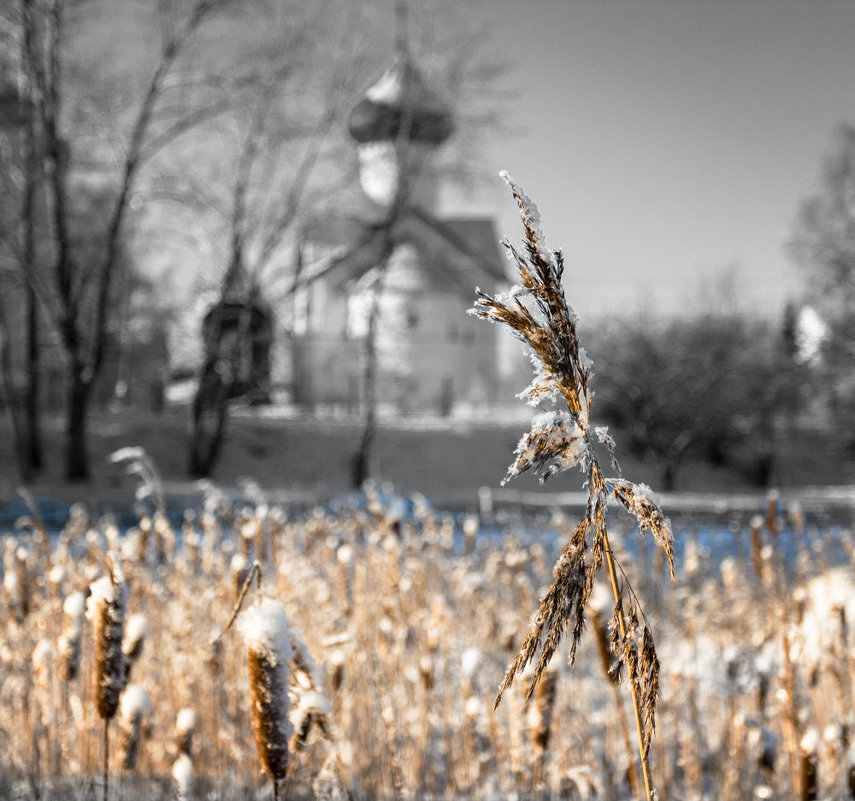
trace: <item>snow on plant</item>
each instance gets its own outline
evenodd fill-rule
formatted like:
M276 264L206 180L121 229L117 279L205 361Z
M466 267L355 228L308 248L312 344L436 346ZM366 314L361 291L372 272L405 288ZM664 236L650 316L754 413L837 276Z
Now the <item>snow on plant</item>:
M119 709L119 718L122 734L121 743L122 767L127 770L131 770L136 767L144 720L152 715L153 707L150 697L144 688L139 685L131 684L125 690L121 697Z
M192 749L193 737L196 727L196 715L194 709L187 707L183 707L178 713L176 719L175 730L178 743L178 748L179 754L183 754L189 757L192 755Z
M123 575L119 562L110 563L110 573L101 577L90 585L90 593L87 603L87 618L93 622L95 645L94 695L97 713L103 719L108 722L114 715L118 707L120 695L125 685L125 658L122 648L124 632L126 594Z
M506 172L502 173L519 206L526 238L522 252L506 240L502 241L519 271L521 282L507 293L492 296L480 291L471 314L489 321L507 325L515 336L528 345L535 369L534 380L519 396L534 406L545 400L562 399L567 409L538 414L530 430L521 440L505 481L532 468L543 480L578 464L584 475L588 497L586 511L554 567L554 579L516 656L507 671L495 701L497 707L514 678L531 663L535 663L526 697L530 698L568 628L571 632L569 659L572 668L585 621L585 610L601 566L607 566L615 603L610 624L610 645L619 667L627 672L634 707L640 758L648 800L655 797L647 759L654 729L660 670L651 630L629 581L619 582L618 571L625 576L610 546L606 526L606 504L611 496L636 517L640 530L650 532L665 551L673 578L673 540L670 525L647 487L622 479L614 454L614 442L603 427L590 430L592 368L577 334L577 317L565 299L562 283L564 264L562 252L548 250L536 206ZM593 436L608 450L618 477L605 478L595 452Z
M286 777L289 760L289 740L294 731L289 716L288 690L290 675L289 663L293 657L288 619L281 603L274 598L264 597L241 613L237 620L238 629L243 635L246 643L250 683L253 728L260 762L273 781L274 795L278 797L278 782Z
M63 603L64 620L63 629L58 641L58 646L61 662L62 674L65 681L71 681L78 675L80 660L82 628L85 611L86 599L82 592L77 591L70 594Z

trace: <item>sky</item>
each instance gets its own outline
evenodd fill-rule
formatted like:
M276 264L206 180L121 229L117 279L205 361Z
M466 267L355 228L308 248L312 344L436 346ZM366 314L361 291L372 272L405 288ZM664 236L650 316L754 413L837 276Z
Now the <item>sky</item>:
M506 168L539 206L549 247L565 250L567 298L582 318L622 312L655 314L691 310L722 299L722 283L733 287L729 300L745 313L777 318L787 300L802 297L806 277L786 251L801 200L819 186L822 158L833 146L835 130L843 121L855 122L855 0L492 0L484 3L489 55L508 56L507 85L513 94L506 110L510 131L495 135L486 146L484 161L496 180L470 194L446 192L442 209L449 214L495 214L500 235L522 236L516 210L497 173Z

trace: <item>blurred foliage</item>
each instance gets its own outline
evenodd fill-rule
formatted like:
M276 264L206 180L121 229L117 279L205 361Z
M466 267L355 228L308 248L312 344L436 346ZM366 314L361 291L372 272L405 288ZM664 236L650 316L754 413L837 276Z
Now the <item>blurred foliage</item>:
M807 279L808 295L819 311L828 327L822 349L822 385L827 393L832 420L850 447L855 446L855 435L851 428L851 421L855 415L855 264L855 125L845 124L839 128L834 145L824 159L820 181L815 191L802 202L797 219L791 245L794 256L804 269Z
M669 490L676 488L679 468L687 458L701 459L715 465L727 465L738 468L752 484L764 486L775 479L775 441L780 430L792 424L800 405L807 370L795 360L784 331L737 313L711 312L691 317L661 321L643 317L614 322L597 333L595 369L596 403L600 415L623 430L621 441L637 455L663 461L662 487Z

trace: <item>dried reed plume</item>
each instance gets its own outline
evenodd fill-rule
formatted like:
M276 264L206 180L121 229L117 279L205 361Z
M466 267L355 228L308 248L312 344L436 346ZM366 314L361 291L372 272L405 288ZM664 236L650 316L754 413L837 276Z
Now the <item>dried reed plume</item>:
M502 173L519 206L526 237L522 252L503 240L519 271L521 283L506 294L491 296L479 290L472 314L489 321L507 325L514 335L530 347L536 376L520 396L534 406L545 400L562 399L567 409L544 412L535 417L530 431L520 440L504 482L532 468L543 480L577 465L583 473L588 496L586 510L554 568L554 580L517 655L507 671L495 701L496 707L518 673L535 661L533 677L525 694L530 698L568 628L570 632L569 662L572 667L585 622L585 608L602 564L607 566L615 603L612 619L611 647L620 667L625 668L633 700L641 765L648 799L655 797L649 773L648 755L654 729L660 670L651 631L629 582L619 583L620 568L610 546L606 526L606 504L611 496L636 518L640 530L650 532L664 550L673 577L672 529L647 488L621 478L614 454L615 444L605 428L590 429L592 365L579 342L576 316L565 300L562 282L564 263L562 252L547 250L537 208L506 172ZM618 477L604 477L594 447L594 437L607 450Z
M532 738L536 760L535 767L535 786L540 786L544 778L546 754L548 749L552 731L552 717L556 694L557 676L556 671L550 669L544 673L535 693L535 705L531 708Z
M294 658L290 642L288 620L280 601L265 596L238 616L237 625L244 637L247 649L253 728L259 758L263 768L273 780L274 794L278 793L278 781L286 777L289 761L289 739L294 732L289 717L288 683L289 679L289 662Z
M18 622L22 623L29 613L32 593L29 563L29 552L25 546L18 546L15 539L9 537L4 541L3 578L3 587L11 608L15 609L15 615Z
M128 446L119 449L110 454L107 460L112 464L124 464L127 474L138 476L140 483L135 493L136 500L141 501L147 498L152 502L157 512L162 513L165 509L165 505L162 481L160 475L154 462L142 446Z

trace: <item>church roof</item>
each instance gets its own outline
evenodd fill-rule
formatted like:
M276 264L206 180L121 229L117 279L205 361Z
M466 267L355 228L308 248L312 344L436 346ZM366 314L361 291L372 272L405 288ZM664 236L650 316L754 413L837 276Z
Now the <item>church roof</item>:
M427 284L434 287L455 288L469 296L477 285L490 292L508 281L503 268L504 260L499 253L498 238L493 221L490 217L471 217L437 218L420 209L411 207L390 233L393 243L409 243L415 245ZM321 252L326 252L325 258L318 253L305 268L304 278L306 282L322 279L343 290L379 264L383 256L386 233L381 226L360 224L352 220L329 220L307 235L307 240Z
M367 89L364 96L351 111L348 120L348 129L355 140L360 143L395 140L403 134L410 141L439 145L453 133L454 125L451 110L433 90L428 87L419 70L407 56L401 56L381 76L374 84Z

